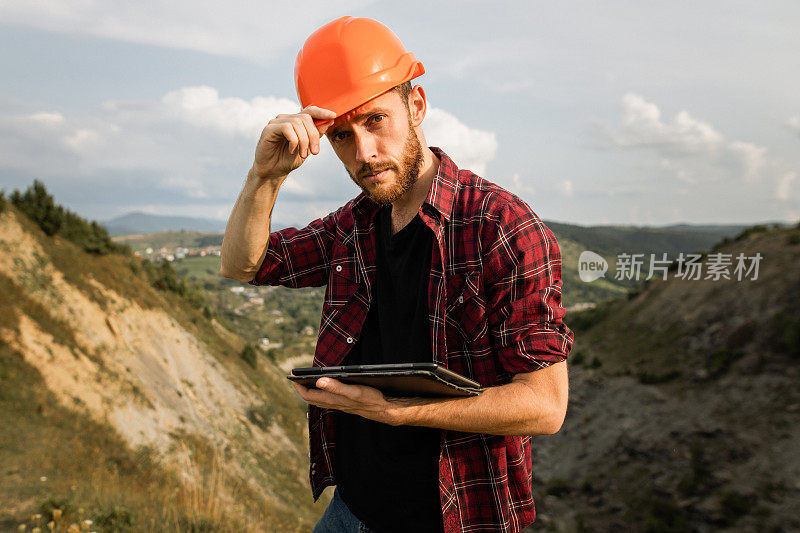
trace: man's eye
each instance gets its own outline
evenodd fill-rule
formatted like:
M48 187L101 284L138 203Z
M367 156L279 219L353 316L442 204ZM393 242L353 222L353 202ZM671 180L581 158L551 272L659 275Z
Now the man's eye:
M372 117L373 123L376 123L382 121L385 116L383 115L374 115L376 116Z
M334 141L340 141L344 140L346 136L346 132L339 132L334 135Z

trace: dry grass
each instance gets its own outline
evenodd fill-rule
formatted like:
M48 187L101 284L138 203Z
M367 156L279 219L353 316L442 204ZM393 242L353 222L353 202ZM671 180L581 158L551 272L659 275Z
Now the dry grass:
M23 525L28 532L37 527L44 532L51 520L56 531L66 531L75 523L78 527L90 520L91 531L195 531L234 532L271 530L294 531L309 525L283 509L276 509L241 482L226 473L224 452L188 435L180 436L186 462L173 468L161 467L152 451L144 448L134 452L110 429L73 410L62 407L47 389L37 371L25 363L20 355L0 343L0 425L15 430L0 432L0 530L14 530Z

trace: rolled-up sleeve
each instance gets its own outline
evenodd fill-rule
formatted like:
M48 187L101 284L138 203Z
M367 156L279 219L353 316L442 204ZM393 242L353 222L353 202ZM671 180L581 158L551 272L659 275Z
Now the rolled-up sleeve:
M537 370L566 359L574 342L574 335L564 322L565 310L562 305L561 252L555 237L552 232L523 201L506 203L497 218L497 222L485 237L490 244L484 256L485 291L487 302L487 321L499 361L504 370L512 374Z
M254 285L281 285L294 288L307 287L318 287L327 284L330 270L331 247L335 235L337 220L342 208L322 218L313 221L303 229L291 227L270 234L266 253L255 277L250 283Z

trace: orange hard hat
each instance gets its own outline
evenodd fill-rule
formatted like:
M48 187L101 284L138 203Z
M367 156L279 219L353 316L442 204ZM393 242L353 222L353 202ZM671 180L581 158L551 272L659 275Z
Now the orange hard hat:
M424 73L424 67L389 28L374 19L345 16L326 24L310 35L297 55L295 66L295 81L298 97L303 108L312 105L334 111L338 117L391 89Z

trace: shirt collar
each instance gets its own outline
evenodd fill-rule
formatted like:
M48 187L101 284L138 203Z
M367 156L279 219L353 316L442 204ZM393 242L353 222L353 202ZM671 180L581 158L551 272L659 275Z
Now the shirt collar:
M426 205L446 221L450 220L458 187L458 167L439 147L429 147L439 161L439 168L433 180L426 199L422 206L423 210ZM368 226L380 205L371 200L363 192L354 199L353 210L357 223L363 227Z

